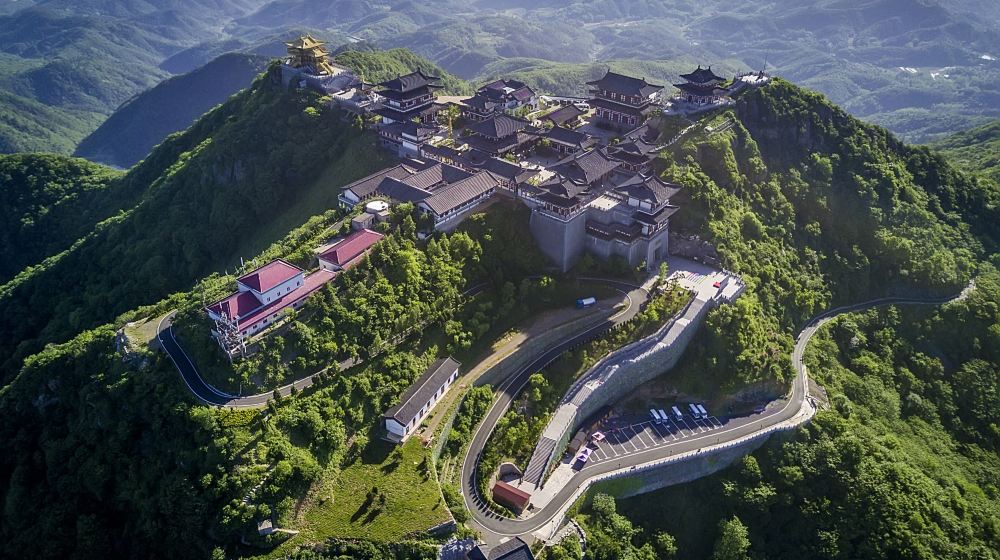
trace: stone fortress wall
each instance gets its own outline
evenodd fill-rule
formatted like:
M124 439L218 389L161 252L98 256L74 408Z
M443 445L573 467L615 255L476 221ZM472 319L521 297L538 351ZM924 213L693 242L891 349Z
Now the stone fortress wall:
M545 214L537 208L532 210L529 224L531 232L541 251L556 263L560 270L564 272L570 269L579 257L583 250L586 231L586 212L582 212L565 222Z

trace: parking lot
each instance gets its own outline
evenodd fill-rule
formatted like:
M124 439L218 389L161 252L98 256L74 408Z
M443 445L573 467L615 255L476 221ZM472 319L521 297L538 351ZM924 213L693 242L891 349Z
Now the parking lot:
M713 416L702 419L694 419L689 415L680 420L671 418L661 423L655 423L651 419L617 427L607 428L600 432L606 437L601 441L592 441L588 446L593 450L586 465L592 465L622 457L649 449L669 445L684 439L704 434L723 427L725 422Z

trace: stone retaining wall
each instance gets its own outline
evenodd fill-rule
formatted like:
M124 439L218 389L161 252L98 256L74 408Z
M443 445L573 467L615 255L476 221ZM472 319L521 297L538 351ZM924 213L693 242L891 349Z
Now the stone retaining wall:
M677 363L710 309L714 307L712 301L693 299L680 316L673 319L652 335L613 352L597 363L568 393L541 436L557 442L545 464L550 465L563 453L571 436L580 426L584 420L604 406L619 400L640 385L656 377L670 369Z
M662 465L650 470L644 470L633 476L603 481L593 485L593 491L607 493L619 498L626 498L658 490L673 485L686 483L715 473L727 467L740 458L753 452L763 445L769 439L764 437L735 445L719 451L697 455L675 463Z

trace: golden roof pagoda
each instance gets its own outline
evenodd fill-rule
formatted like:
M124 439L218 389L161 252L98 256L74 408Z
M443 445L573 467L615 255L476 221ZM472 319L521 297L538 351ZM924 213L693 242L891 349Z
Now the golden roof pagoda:
M335 70L328 60L329 53L325 47L325 42L317 40L310 35L305 35L291 42L285 43L289 57L288 64L295 68L310 68L314 74L323 76L336 74Z

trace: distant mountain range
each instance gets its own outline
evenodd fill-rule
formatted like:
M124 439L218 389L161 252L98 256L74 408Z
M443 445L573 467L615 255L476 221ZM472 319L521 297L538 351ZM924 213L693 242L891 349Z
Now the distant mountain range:
M168 135L188 127L199 117L237 91L250 85L253 80L267 66L268 58L263 56L231 53L219 57L207 64L189 73L170 78L129 100L116 111L96 130L81 141L74 155L124 168L130 167L143 158Z
M547 79L543 73L569 75L613 61L627 65L653 60L672 71L702 62L723 71L766 68L824 93L856 115L885 126L909 141L930 141L1000 116L1000 4L986 0L777 0L766 3L735 0L553 1L500 0L495 2L444 0L417 3L400 0L175 0L153 3L138 1L1 0L0 11L0 152L43 150L69 153L121 105L172 75L190 72L231 51L273 56L281 53L280 40L307 30L337 45L365 40L381 47L407 47L462 78L477 81L503 73L526 72L557 94L580 90L576 82ZM217 92L239 89L234 84L218 84ZM671 75L649 72L654 79L669 80ZM94 152L82 145L79 153Z

